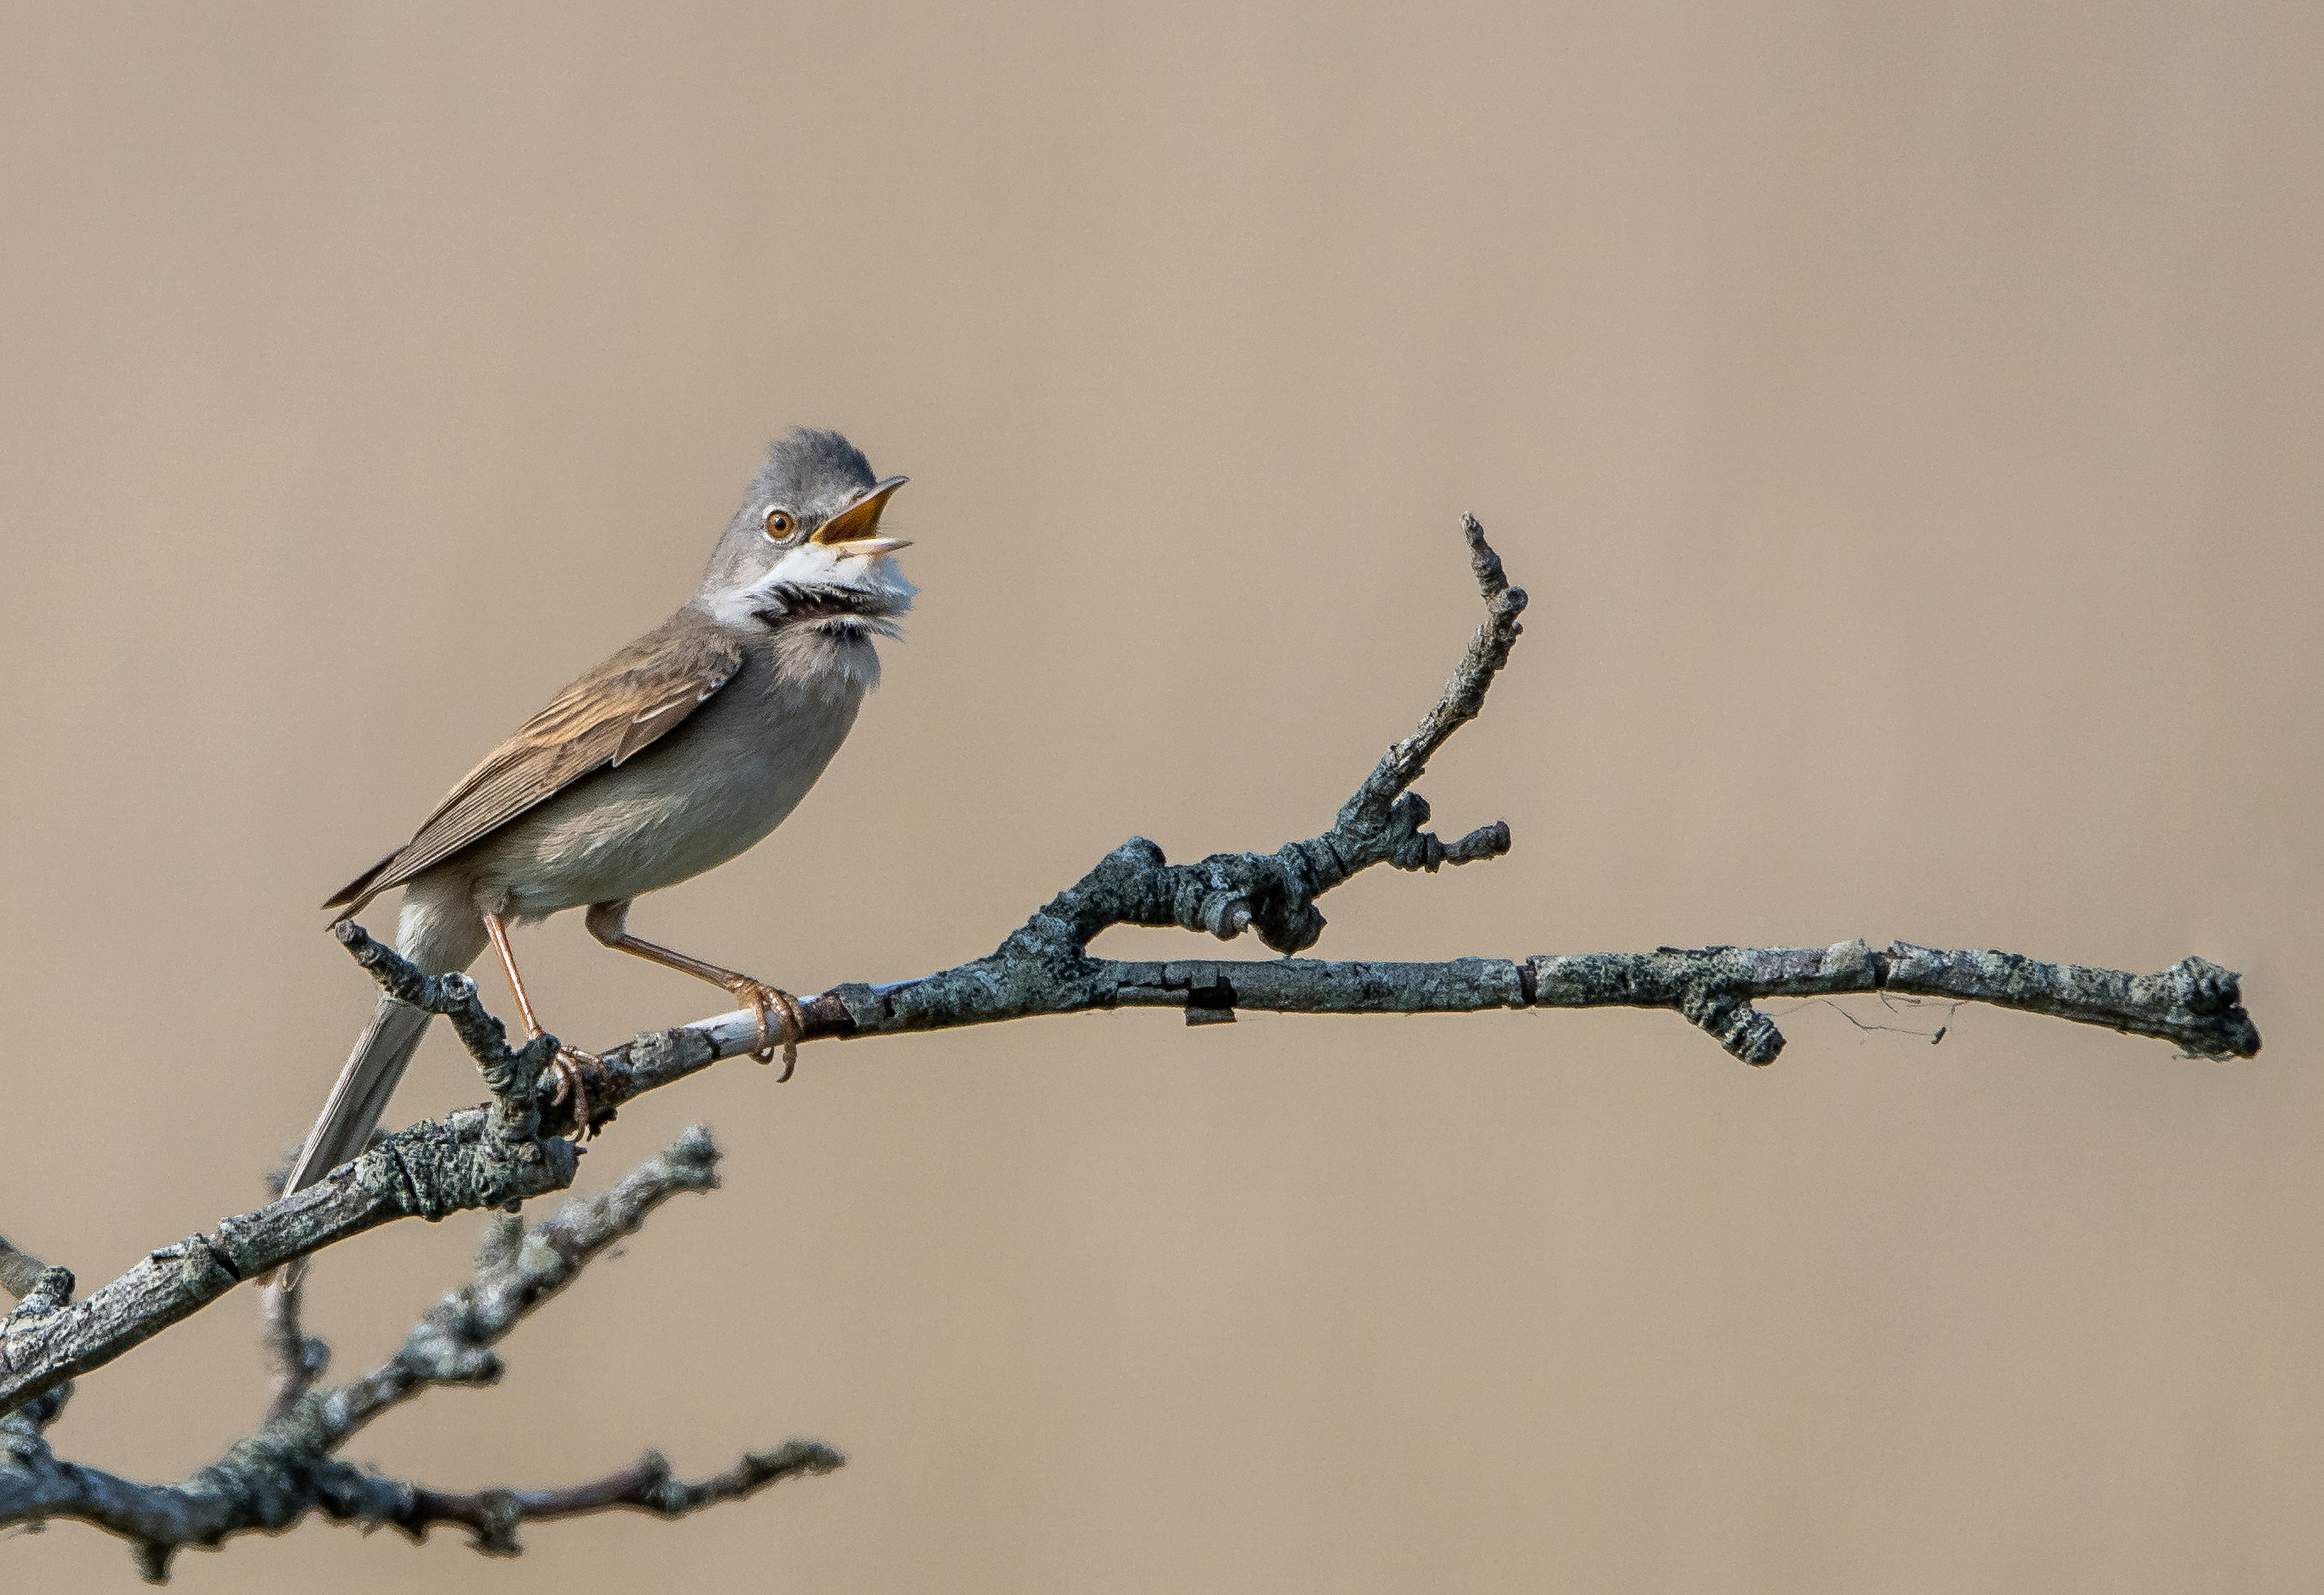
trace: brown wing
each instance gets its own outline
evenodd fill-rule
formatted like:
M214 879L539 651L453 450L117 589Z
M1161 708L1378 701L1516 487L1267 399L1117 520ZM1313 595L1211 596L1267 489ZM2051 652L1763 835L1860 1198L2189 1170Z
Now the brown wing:
M469 773L444 799L407 844L335 895L324 908L356 907L468 846L596 770L620 764L674 728L733 676L743 659L740 645L719 627L683 612L576 680Z

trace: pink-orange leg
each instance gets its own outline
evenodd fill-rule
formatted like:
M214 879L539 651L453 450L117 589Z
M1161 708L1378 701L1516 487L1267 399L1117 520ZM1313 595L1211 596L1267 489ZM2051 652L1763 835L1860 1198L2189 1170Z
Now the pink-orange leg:
M558 1083L552 1102L562 1103L569 1094L573 1097L576 1139L586 1139L593 1135L586 1090L579 1064L598 1061L595 1056L561 1045L551 1064ZM500 958L530 1037L537 1039L546 1033L538 1021L521 977L502 916L487 911L482 915L487 933Z
M753 1056L763 1065L771 1062L779 1047L786 1065L777 1083L787 1082L796 1070L798 1043L806 1025L798 1000L786 991L750 977L632 936L625 930L626 901L593 905L585 918L588 930L604 945L718 986L753 1007L758 1021L761 1046Z

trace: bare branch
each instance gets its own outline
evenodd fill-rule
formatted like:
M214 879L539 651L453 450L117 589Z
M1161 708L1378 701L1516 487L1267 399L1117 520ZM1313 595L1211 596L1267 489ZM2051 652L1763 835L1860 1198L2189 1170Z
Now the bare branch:
M785 1478L829 1472L844 1464L844 1457L831 1448L813 1442L792 1440L774 1452L745 1453L733 1466L705 1480L690 1484L674 1478L665 1459L650 1450L638 1462L593 1483L556 1490L491 1490L465 1495L415 1489L410 1512L394 1525L419 1539L437 1523L458 1524L472 1530L471 1545L485 1554L514 1555L522 1550L514 1532L521 1522L549 1520L620 1508L642 1510L670 1519L725 1501L742 1499Z
M0 1236L0 1290L20 1301L31 1295L40 1285L49 1267L39 1258L19 1249Z
M333 1242L402 1217L437 1218L476 1207L514 1210L523 1201L569 1186L577 1169L577 1151L570 1142L540 1137L538 1099L556 1043L551 1037L510 1050L501 1023L484 1011L466 975L425 976L349 923L333 927L360 963L404 1001L448 1016L494 1096L489 1106L414 1125L382 1139L322 1181L161 1249L78 1304L52 1296L29 1297L0 1324L0 1415L81 1373L101 1366L231 1290Z
M494 1131L495 1110L471 1110L409 1127L314 1185L159 1250L82 1301L68 1305L31 1297L0 1323L0 1414L13 1410L25 1399L106 1363L249 1280L327 1245L402 1217L437 1218L470 1208L504 1208L569 1185L576 1167L574 1148L562 1141L513 1140Z
M19 1306L0 1322L0 1334L5 1334L6 1324L22 1313L27 1322L46 1317L69 1305L76 1282L69 1269L53 1268L0 1237L0 1288L19 1301ZM35 1436L60 1415L74 1389L69 1380L55 1382L0 1421L0 1453L15 1443L14 1434L19 1432Z
M85 1520L130 1541L150 1581L165 1580L171 1555L187 1545L212 1547L240 1533L282 1531L312 1509L337 1521L398 1526L417 1540L439 1521L467 1525L480 1551L514 1554L517 1523L623 1507L675 1515L747 1495L786 1476L830 1471L844 1460L827 1447L798 1440L696 1485L673 1480L657 1455L589 1486L558 1491L446 1494L368 1472L338 1459L336 1452L374 1416L436 1386L492 1384L503 1369L493 1346L608 1248L638 1230L652 1209L681 1192L715 1189L717 1150L707 1131L696 1126L604 1195L572 1203L528 1234L513 1219L496 1222L471 1279L422 1318L396 1355L363 1378L329 1390L302 1392L209 1467L181 1484L146 1485L56 1459L35 1415L40 1401L0 1420L0 1525L55 1518ZM284 1290L294 1328L297 1287L282 1287L280 1276L269 1293Z
M1314 899L1352 875L1379 862L1416 871L1492 858L1510 846L1506 824L1483 825L1449 845L1425 830L1430 808L1412 786L1452 733L1476 715L1518 636L1525 602L1472 518L1462 525L1486 614L1441 696L1411 736L1389 748L1323 833L1266 853L1222 853L1178 866L1142 837L1125 842L984 957L918 979L882 986L851 982L802 1000L801 1041L857 1037L1126 1007L1177 1007L1190 1025L1231 1021L1238 1010L1301 1013L1419 1013L1545 1007L1642 1006L1673 1009L1749 1064L1772 1062L1784 1040L1757 1000L1885 991L1974 1000L2171 1040L2196 1056L2252 1056L2260 1045L2232 972L2195 957L2150 976L2042 963L2012 954L1846 942L1829 948L1710 948L1399 963L1297 960L1127 962L1091 957L1088 945L1112 925L1173 926L1231 940L1250 930L1279 953L1314 945L1324 924ZM71 1308L11 1314L0 1335L0 1413L97 1367L263 1270L396 1218L511 1205L571 1182L572 1148L540 1137L574 1129L571 1104L551 1102L553 1037L513 1051L465 976L425 976L351 922L334 928L355 959L396 997L451 1017L494 1095L492 1106L401 1130L318 1185L164 1250ZM594 1129L611 1120L621 1102L761 1046L758 1016L739 1010L637 1038L582 1066Z
M1774 1062L1785 1042L1772 1020L1751 1006L1755 1000L1877 991L1980 1002L2172 1041L2194 1056L2251 1057L2261 1046L2257 1030L2240 1004L2239 974L2193 955L2160 973L2144 975L2035 960L1994 950L1941 951L1898 941L1877 952L1859 939L1823 948L1661 948L1651 954L1602 954L1532 958L1525 963L1528 1004L1561 1008L1630 1006L1671 1008L1709 1032L1732 1055L1754 1065Z
M472 1385L494 1383L503 1370L491 1348L521 1319L571 1282L592 1258L640 1227L651 1210L679 1192L715 1189L718 1152L707 1129L695 1125L667 1150L595 1198L567 1203L554 1217L529 1231L515 1219L503 1216L487 1231L472 1279L424 1316L396 1356L364 1378L306 1398L300 1410L315 1410L334 1446L385 1410L436 1385Z
M270 1399L265 1419L270 1422L283 1416L328 1367L329 1349L322 1340L305 1335L302 1323L303 1269L297 1263L276 1270L259 1283L260 1341L270 1375ZM277 1199L282 1194L295 1159L295 1151L265 1179L266 1189Z
M270 1402L265 1418L270 1423L286 1415L327 1368L328 1348L321 1340L304 1334L300 1311L304 1280L295 1269L281 1268L260 1287L261 1337L270 1372Z

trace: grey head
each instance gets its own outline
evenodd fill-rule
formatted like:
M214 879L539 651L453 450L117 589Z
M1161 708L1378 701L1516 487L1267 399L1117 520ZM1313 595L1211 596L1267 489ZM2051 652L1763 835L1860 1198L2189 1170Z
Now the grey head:
M694 604L724 623L745 628L830 622L893 634L892 619L908 608L915 590L897 571L890 556L908 542L880 535L880 521L888 501L906 477L877 478L864 455L838 432L797 428L774 442L710 561Z

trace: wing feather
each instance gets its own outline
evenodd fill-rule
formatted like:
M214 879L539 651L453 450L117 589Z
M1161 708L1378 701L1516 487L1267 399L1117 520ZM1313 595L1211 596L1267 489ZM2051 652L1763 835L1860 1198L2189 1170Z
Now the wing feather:
M357 907L482 839L593 771L625 761L676 727L731 679L743 661L741 645L720 627L683 611L567 687L458 783L421 825L410 843L331 899L325 908Z

